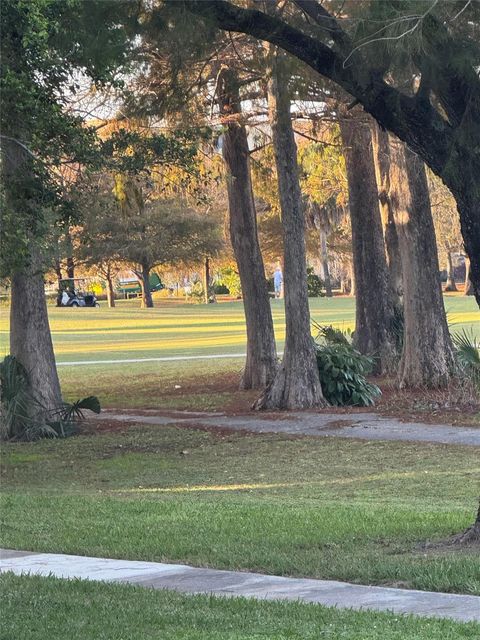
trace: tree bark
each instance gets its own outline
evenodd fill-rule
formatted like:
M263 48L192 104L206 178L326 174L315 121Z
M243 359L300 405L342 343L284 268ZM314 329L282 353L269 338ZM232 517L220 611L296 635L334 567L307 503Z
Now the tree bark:
M465 267L466 267L464 287L464 295L469 296L474 294L472 283L470 277L470 260L467 255L467 257L465 257Z
M150 288L150 266L146 264L141 264L141 270L138 275L139 275L139 282L141 287L142 303L142 308L153 308L154 306L153 300Z
M284 243L284 282L286 333L284 353L281 365L274 380L254 406L260 409L303 409L326 405L320 382L315 350L311 335L307 283L305 236L305 219L299 182L299 170L297 162L297 150L290 116L290 99L288 93L288 77L282 72L280 59L274 60L268 86L269 111L278 180Z
M205 257L204 264L204 300L205 304L209 304L210 300L210 261L208 257Z
M447 278L445 287L445 291L450 292L457 291L455 280L454 269L452 257L451 252L447 250Z
M73 279L75 278L75 266L73 257L69 256L68 256L66 260L66 264L67 276L68 278Z
M375 355L375 373L379 374L390 370L394 364L395 352L395 340L392 333L394 313L391 288L385 253L382 227L375 174L371 135L369 126L351 115L344 115L339 122L344 146L348 183L350 212L352 231L353 265L356 295L356 321L354 337L355 346L361 353Z
M330 275L328 257L327 240L327 236L324 230L320 229L319 231L320 239L320 250L321 260L322 278L325 285L326 297L332 297L333 295Z
M31 261L29 266L13 274L11 281L10 338L10 353L24 366L28 373L31 387L42 408L38 412L45 413L60 409L62 402L60 386L58 377L49 324L43 277L38 250L31 247Z
M385 245L392 292L392 301L397 314L403 314L403 291L402 268L398 237L396 229L392 204L389 193L390 167L390 157L388 133L373 122L372 127L372 137L374 156L376 178Z
M106 282L107 303L109 308L115 308L115 294L113 286L113 281L111 273L110 267L108 267L105 274Z
M62 402L61 393L48 318L41 255L34 238L30 237L28 263L16 269L11 275L10 342L10 352L24 367L28 373L31 387L42 408L32 407L32 412L45 413L59 409ZM22 147L10 140L3 140L2 145L2 159L1 166L7 204L14 209L22 204L22 198L8 190L11 184L23 186L23 179L27 183L32 174L31 158ZM27 196L26 206L31 206Z
M277 367L277 359L272 317L263 260L258 239L256 213L251 179L249 150L246 130L242 121L241 104L237 79L231 70L223 69L219 76L219 103L225 130L223 138L223 156L228 173L227 182L230 236L239 272L246 321L247 339L247 353L245 366L240 385L241 389L262 389L273 380Z
M400 387L444 387L455 369L454 353L448 329L442 294L437 250L426 175L423 161L399 140L390 134L390 196L393 206L402 260L404 292L404 329L403 352L399 372Z

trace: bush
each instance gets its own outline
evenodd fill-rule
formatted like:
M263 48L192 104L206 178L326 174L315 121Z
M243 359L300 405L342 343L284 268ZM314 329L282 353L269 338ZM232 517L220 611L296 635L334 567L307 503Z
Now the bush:
M314 321L312 321L313 326L317 329L317 340L323 339L327 344L336 344L351 345L351 335L352 335L350 330L345 331L341 331L340 329L333 327L333 325L321 325Z
M335 406L355 405L360 406L369 406L374 404L374 399L381 394L380 389L367 381L366 376L372 369L373 359L360 354L350 344L332 344L316 345L316 354L320 380L324 396L329 403Z
M27 371L14 356L8 355L0 364L0 440L36 440L43 437L65 437L75 431L75 421L84 417L83 411L87 409L96 413L100 413L100 404L97 398L93 396L71 403L64 403L53 411L48 411L37 398L31 387Z
M461 370L473 383L480 390L480 343L472 332L468 332L464 329L463 331L452 336L452 340L456 351L457 361Z
M370 406L374 404L374 399L382 393L376 385L369 383L366 377L373 369L373 358L361 354L351 345L351 332L339 330L331 325L322 325L312 322L317 331L316 353L320 379L324 396L331 405L338 406L354 405L359 406Z
M222 285L227 288L230 295L237 298L241 296L242 294L240 278L238 272L232 267L224 267L219 271L217 279L217 285Z
M320 277L314 274L313 268L307 268L307 281L308 297L320 297L325 295L322 291L324 284L320 278Z

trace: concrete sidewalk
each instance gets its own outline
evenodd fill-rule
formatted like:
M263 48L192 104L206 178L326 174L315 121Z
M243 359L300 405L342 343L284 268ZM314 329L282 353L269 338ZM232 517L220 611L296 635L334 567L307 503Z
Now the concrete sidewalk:
M18 575L31 574L102 581L128 583L158 589L169 589L186 593L200 593L232 597L245 597L270 600L292 600L344 609L384 611L430 617L445 618L461 622L480 621L480 597L358 585L343 582L284 577L241 572L199 568L183 565L84 557L80 556L4 550L0 550L0 572L11 571Z
M188 424L264 433L268 432L315 436L330 436L376 440L412 441L475 446L480 446L480 427L468 427L415 423L405 423L393 418L384 417L374 413L340 413L286 412L279 415L278 419L264 417L260 414L239 416L216 415L211 413L196 413L191 415L187 412L177 411L162 416L160 411L150 415L141 415L105 412L94 419L100 419L158 425L175 424Z

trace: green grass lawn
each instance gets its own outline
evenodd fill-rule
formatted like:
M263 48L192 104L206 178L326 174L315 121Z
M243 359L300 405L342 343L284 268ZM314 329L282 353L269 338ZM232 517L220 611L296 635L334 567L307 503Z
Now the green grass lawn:
M49 313L55 350L58 362L120 359L238 353L244 353L246 336L242 301L211 305L180 304L161 299L157 308L145 310L138 307L139 301L121 301L115 309L108 309L105 304L99 309L60 309L50 306ZM354 328L354 299L346 297L310 299L312 318L322 324L332 324L343 329ZM445 304L450 322L455 330L471 326L480 337L480 315L473 297L450 296L445 298ZM272 301L273 316L279 351L283 347L284 333L284 317L283 300ZM8 353L8 311L3 307L0 319L0 355Z
M205 596L187 596L168 591L158 591L126 585L93 583L82 581L62 581L54 578L22 577L5 574L0 577L2 599L1 636L6 640L65 640L69 638L87 640L249 640L256 638L275 640L425 640L477 640L480 633L480 625L473 623L461 624L443 620L432 620L389 614L344 611L307 604L279 602L261 602L242 598L228 599Z
M181 562L203 566L401 586L422 589L480 594L480 558L477 550L424 549L424 541L436 542L466 528L473 519L478 491L479 460L476 448L413 443L371 442L329 438L299 438L269 434L258 435L224 434L177 427L136 426L112 432L84 435L64 440L2 445L1 545L10 548L159 561Z

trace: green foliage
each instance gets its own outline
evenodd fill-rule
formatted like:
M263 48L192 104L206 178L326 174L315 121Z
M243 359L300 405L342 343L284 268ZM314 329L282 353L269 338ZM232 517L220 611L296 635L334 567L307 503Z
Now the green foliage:
M218 273L217 280L217 284L225 286L232 297L240 297L242 293L240 278L238 273L233 266L228 266L221 269Z
M327 344L332 345L332 344L349 345L351 344L351 331L349 330L344 332L337 328L332 325L322 325L312 320L312 325L318 330L317 339L323 339Z
M108 0L84 2L80 0L3 0L1 12L1 54L2 60L0 81L2 148L2 236L0 262L0 274L7 276L27 263L31 238L44 239L48 228L46 218L54 212L57 220L70 213L57 173L66 162L88 164L97 156L97 137L93 128L84 126L81 118L70 107L78 92L85 92L85 86L80 87L79 76L96 87L118 85L115 74L124 66L129 48L126 31L122 22L134 17L132 4L125 1Z
M350 344L350 334L341 331L331 325L323 325L313 322L317 332L316 353L321 385L325 397L329 403L335 406L344 406L348 405L365 406L373 405L375 398L382 393L376 385L369 383L366 377L371 371L373 367L373 358L361 354Z
M465 328L463 331L453 335L452 340L456 350L457 360L464 374L480 389L480 343L472 331L468 332Z
M319 297L325 295L322 291L323 283L320 277L314 274L313 268L307 268L307 279L308 297Z
M21 363L13 356L9 355L0 363L0 412L1 416L0 433L0 440L25 440L29 441L45 438L65 437L74 432L75 421L84 418L83 411L87 409L96 413L100 413L100 404L97 398L93 396L75 402L71 404L66 403L57 409L52 411L46 410L36 396L30 384L28 373Z
M325 397L329 403L335 406L355 405L360 406L369 406L374 404L374 399L381 394L380 389L367 381L366 376L371 370L373 363L372 359L361 354L350 345L342 344L316 345L316 353L321 385Z

